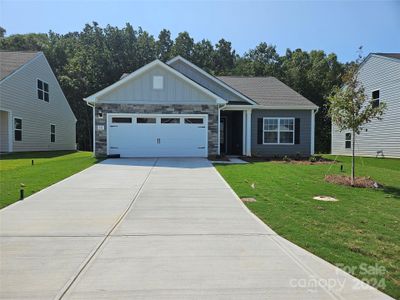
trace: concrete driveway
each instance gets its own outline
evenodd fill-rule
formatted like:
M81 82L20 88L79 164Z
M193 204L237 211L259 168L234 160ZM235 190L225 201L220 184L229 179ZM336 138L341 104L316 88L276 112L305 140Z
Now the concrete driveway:
M280 237L249 212L209 162L204 159L116 159L105 161L54 185L20 202L14 204L0 211L0 299L133 299L328 299L390 299L386 295L364 285L358 280Z

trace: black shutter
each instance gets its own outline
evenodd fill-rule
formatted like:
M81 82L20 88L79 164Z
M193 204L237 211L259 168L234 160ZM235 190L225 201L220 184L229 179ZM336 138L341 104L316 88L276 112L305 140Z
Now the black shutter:
M257 144L263 144L263 118L258 118L257 121Z
M300 120L301 119L297 118L295 120L295 144L300 144Z

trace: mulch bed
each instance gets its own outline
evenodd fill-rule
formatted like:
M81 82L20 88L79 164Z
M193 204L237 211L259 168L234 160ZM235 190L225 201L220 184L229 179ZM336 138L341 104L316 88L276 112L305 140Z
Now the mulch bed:
M250 163L257 162L270 162L287 163L305 165L312 165L331 164L336 163L336 161L323 158L324 157L316 157L316 161L309 161L311 160L305 158L303 159L291 159L277 158L257 157L241 157L239 158Z
M369 177L356 177L354 181L354 185L355 187L366 188L377 188L382 187L381 185ZM326 175L325 177L325 181L331 183L349 186L351 186L351 178L350 176L338 175Z

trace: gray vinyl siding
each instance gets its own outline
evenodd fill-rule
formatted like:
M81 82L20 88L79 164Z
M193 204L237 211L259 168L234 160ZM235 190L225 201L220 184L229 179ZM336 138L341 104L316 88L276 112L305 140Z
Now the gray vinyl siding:
M309 156L311 152L311 110L252 110L252 125L251 147L253 156L269 157L289 155L290 156L294 156L298 154L302 156ZM300 143L292 145L265 145L257 143L258 125L257 123L259 118L264 118L267 117L285 117L300 118Z
M398 60L372 55L362 66L359 72L359 76L360 80L364 86L366 93L371 100L372 95L372 91L380 89L380 101L386 103L387 109L382 120L374 120L370 123L366 125L360 135L356 137L356 145L355 147L356 155L363 156L375 156L377 151L382 150L385 156L400 157L400 64L400 60ZM334 124L332 127L332 154L339 155L351 155L352 149L345 149L345 133L350 131L340 132Z
M196 70L182 61L178 60L170 64L170 66L186 76L214 93L227 101L241 102L245 101L243 99L214 81L209 78L200 72Z
M124 103L147 104L215 104L215 98L209 95L180 78L171 72L159 66L154 66L143 74L126 82L126 83L104 95L99 97L98 102L101 103ZM162 90L157 90L153 89L153 76L163 76L164 86Z
M76 119L44 55L42 54L32 60L17 71L0 82L0 108L12 111L12 118L16 117L22 119L22 141L14 141L14 132L11 130L14 152L25 151L69 150L74 150L76 147L76 131L75 133ZM41 79L49 84L49 89L50 101L39 100L37 96L37 79ZM50 140L50 124L56 124L56 142L51 144Z

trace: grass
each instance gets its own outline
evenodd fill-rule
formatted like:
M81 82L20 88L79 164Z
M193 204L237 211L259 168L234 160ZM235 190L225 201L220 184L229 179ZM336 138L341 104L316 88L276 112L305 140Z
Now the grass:
M338 162L334 164L307 165L279 162L261 162L242 165L216 165L217 169L241 198L246 197L254 197L258 201L245 204L261 219L279 234L298 245L334 264L354 267L353 275L367 282L395 298L400 298L400 159L356 158L356 176L370 176L385 187L378 189L364 189L341 186L325 182L323 177L327 174L340 174L340 165L344 165L344 173L350 174L350 157L337 157ZM371 266L383 266L386 270L383 275L365 274L364 264ZM311 199L317 195L325 195L337 198L339 202L322 202ZM334 159L333 155L325 157ZM254 182L255 188L250 187Z
M21 183L25 184L25 197L39 191L44 188L76 173L98 162L97 158L93 158L91 152L59 151L53 151L49 152L29 152L5 154L0 157L0 209L19 200L19 192ZM32 166L31 160L34 160L34 165Z

